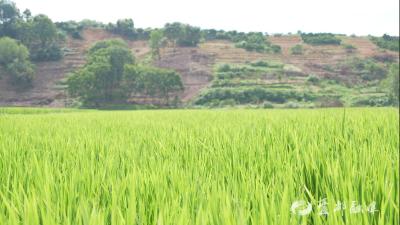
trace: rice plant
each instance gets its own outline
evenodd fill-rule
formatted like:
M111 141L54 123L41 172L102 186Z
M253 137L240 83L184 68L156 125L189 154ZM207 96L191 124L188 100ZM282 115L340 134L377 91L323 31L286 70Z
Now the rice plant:
M0 115L0 224L14 225L19 224L40 225L71 224L194 225L252 225L325 224L332 225L347 224L378 225L399 224L399 110L390 108L372 109L352 109L282 110L185 110L141 111L47 111L28 109L2 109Z

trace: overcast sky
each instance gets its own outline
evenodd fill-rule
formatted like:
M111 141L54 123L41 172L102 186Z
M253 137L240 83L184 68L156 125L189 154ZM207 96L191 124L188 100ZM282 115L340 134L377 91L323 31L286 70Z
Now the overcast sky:
M397 36L399 32L399 0L107 0L13 0L21 10L28 8L35 14L44 13L55 21L91 19L103 22L114 22L120 18L133 18L136 27L162 27L165 23L177 21L205 28L246 31L259 31L271 33L279 33L296 32L300 30L304 32L327 32L364 35L370 34L379 35L386 33Z

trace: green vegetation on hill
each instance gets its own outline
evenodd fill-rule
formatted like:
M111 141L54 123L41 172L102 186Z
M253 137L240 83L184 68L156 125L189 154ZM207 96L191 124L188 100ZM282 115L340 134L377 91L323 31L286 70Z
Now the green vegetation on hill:
M15 40L7 37L2 37L4 38L0 38L0 80L2 77L1 71L5 70L5 75L7 75L11 84L20 88L26 88L32 86L32 81L34 77L35 72L35 68L29 60L29 51L24 45L20 44Z
M371 37L370 39L377 45L381 48L399 52L399 48L400 40L398 36L390 36L386 34L381 37Z
M243 32L218 30L210 29L207 30L202 30L202 33L205 40L228 40L234 42L236 47L245 49L248 51L254 51L264 53L280 53L282 48L278 45L273 45L267 40L265 35L261 32L251 32L247 33Z
M315 45L340 45L341 43L341 39L337 38L334 34L328 33L301 33L302 40L306 43L308 44Z
M67 35L69 35L73 38L77 39L81 39L83 38L81 34L82 31L87 28L101 28L103 29L107 27L103 24L99 22L90 20L83 20L79 22L73 21L61 22L57 22L55 23L58 29L59 29Z
M3 0L0 0L0 37L8 37L19 40L23 44L28 47L30 54L30 58L35 61L42 61L57 60L63 57L60 45L63 38L60 36L55 24L45 15L32 16L31 12L28 9L21 14L15 3Z
M179 75L173 71L148 67L140 67L134 64L134 57L125 42L121 40L109 40L96 43L88 52L87 63L83 68L75 72L70 75L67 82L69 93L74 97L78 97L81 102L86 106L90 106L99 107L105 104L116 103L124 103L134 94L142 93L152 96L163 96L166 100L166 104L169 104L170 93L182 90L183 86Z
M193 101L194 105L213 107L220 107L238 105L254 105L258 107L283 107L287 108L300 107L330 107L353 106L384 106L397 105L396 84L398 87L398 76L396 72L396 63L383 63L371 58L367 59L353 58L336 65L323 68L328 73L334 73L339 75L333 77L329 76L325 77L312 74L307 75L297 70L292 69L291 66L275 62L259 61L246 64L223 64L216 68L211 86L205 90Z
M303 48L303 46L299 44L298 44L294 46L290 49L291 54L296 55L302 55L304 51Z
M201 29L197 27L194 27L189 25L176 22L174 23L167 23L164 27L164 31L165 37L166 37L176 45L183 47L192 47L197 46L201 39Z
M0 0L0 68L0 73L5 73L10 79L11 84L20 89L31 88L35 73L34 65L29 61L40 61L59 60L63 56L60 45L63 38L59 33L55 25L47 16L43 15L32 16L31 12L28 9L21 14L20 11L13 2Z
M269 76L276 80L280 80L290 72L284 68L284 64L261 61L258 62L250 63L246 65L231 65L225 64L220 66L216 69L213 82L210 88L203 92L194 102L195 105L204 105L213 107L217 106L232 105L230 104L236 105L255 104L259 105L265 102L270 102L280 104L286 103L292 100L295 101L312 101L316 99L314 93L297 90L289 85L279 84L270 84L266 83L264 78Z
M397 224L400 220L398 211L399 199L399 150L399 109L377 109L267 110L193 110L112 112L84 111L45 114L41 111L33 115L31 110L25 110L29 115L0 110L0 222L7 225L102 224L224 225L229 224L263 225L311 224L316 225L380 225ZM292 215L291 205L300 199L311 203L313 210L306 216ZM326 198L329 216L321 216L319 204ZM352 204L361 205L363 210L355 214L350 212ZM346 205L345 209L334 211L338 201ZM371 213L365 210L374 202L377 211Z
M244 37L234 38L236 43L235 46L239 48L243 48L247 50L248 51L253 51L265 53L280 53L282 48L278 45L273 45L268 41L267 41L265 36L261 33L250 33L243 36Z

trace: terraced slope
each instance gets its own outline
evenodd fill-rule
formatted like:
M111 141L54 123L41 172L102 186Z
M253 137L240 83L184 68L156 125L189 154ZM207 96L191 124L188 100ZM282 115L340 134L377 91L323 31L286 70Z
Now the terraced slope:
M63 107L67 105L69 100L65 90L65 86L59 85L67 76L67 74L81 67L85 64L85 51L93 44L98 41L121 37L102 30L96 29L89 29L82 32L83 39L81 40L67 38L65 56L61 61L38 63L36 65L36 75L33 84L33 88L28 90L16 90L8 84L6 79L0 80L0 105L17 106L38 106L59 107ZM147 54L149 50L146 42L140 41L135 42L127 41L136 57L141 57Z
M372 57L381 54L388 54L398 58L398 53L381 50L366 38L356 37L341 37L344 43L353 45L358 49L352 53L347 52L342 46L313 46L304 44L299 36L291 36L269 37L271 43L281 46L282 54L266 54L246 51L235 47L233 42L225 41L211 41L201 44L196 48L175 48L167 47L161 50L161 59L154 62L155 66L177 70L181 74L185 88L184 92L179 95L183 102L188 102L195 98L202 90L210 85L213 77L213 69L216 64L228 63L235 64L242 64L259 60L278 62L284 64L287 76L279 79L275 76L267 76L261 81L267 84L279 84L283 83L294 84L304 84L306 77L312 73L321 77L336 78L352 82L356 77L346 72L325 69L356 57L361 58ZM83 32L83 40L68 39L66 45L66 54L63 60L56 62L37 63L37 73L33 88L22 92L13 90L7 83L5 79L0 80L0 105L33 106L39 106L62 107L68 104L68 98L61 83L68 73L82 66L85 62L85 51L93 44L98 41L120 37L103 30L95 29L88 29ZM146 41L132 41L126 40L136 57L140 59L146 57L150 51ZM304 45L304 55L292 55L289 49L298 44ZM157 102L157 99L150 99L142 96L139 102L150 103Z

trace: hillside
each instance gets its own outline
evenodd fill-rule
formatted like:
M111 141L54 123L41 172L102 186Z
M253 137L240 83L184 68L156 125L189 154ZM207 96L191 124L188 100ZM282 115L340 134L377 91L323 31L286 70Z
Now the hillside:
M382 91L370 86L359 88L365 83L360 77L359 71L346 70L342 65L356 58L362 60L371 58L388 57L398 60L398 53L380 49L366 37L340 37L345 44L350 44L356 48L353 52L349 52L341 45L312 46L302 43L301 37L293 35L294 36L277 36L268 38L272 44L279 45L282 49L282 54L250 52L236 47L233 42L219 40L203 42L197 47L163 47L160 59L153 62L155 66L174 69L181 75L185 88L184 92L179 95L183 103L193 103L199 95L214 85L214 72L217 65L227 64L235 66L245 66L252 62L261 61L282 65L281 71L275 72L271 70L259 70L263 73L256 78L242 78L234 81L236 85L244 80L257 83L256 86L261 86L268 89L272 89L274 85L285 85L291 89L304 92L311 91L318 93L326 93L326 88L319 85L307 85L310 74L322 79L339 81L345 88L351 98L366 95L380 95ZM7 84L6 79L0 80L0 105L19 106L38 106L61 107L68 106L70 102L62 84L68 73L83 66L85 62L85 52L94 42L121 37L101 29L90 28L82 32L82 40L68 37L66 43L66 51L65 56L61 61L40 63L36 65L36 76L33 84L34 88L24 91L17 91ZM148 60L150 51L147 42L143 41L126 41L139 62ZM304 47L302 55L292 55L290 49L299 43ZM143 96L131 100L132 102L149 103L157 103L157 99L150 99ZM278 76L278 72L284 74ZM329 90L334 92L338 90Z

